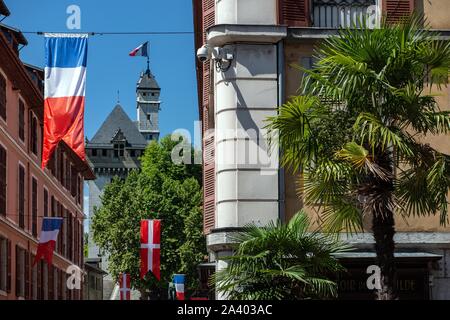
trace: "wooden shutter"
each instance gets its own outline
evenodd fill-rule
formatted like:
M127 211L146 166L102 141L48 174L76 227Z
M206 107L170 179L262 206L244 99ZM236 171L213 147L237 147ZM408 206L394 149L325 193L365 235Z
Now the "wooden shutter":
M204 201L203 205L204 219L204 233L208 235L215 224L215 164L214 160L215 148L214 134L208 135L208 130L214 129L214 112L213 97L211 88L211 84L213 77L211 70L211 66L209 61L203 63L202 68L202 75L201 80L202 92L201 106L202 104L203 136L203 169ZM202 21L203 43L206 44L206 30L215 24L215 0L203 0L202 5Z
M48 269L48 300L54 300L54 285L53 266L48 266L47 271Z
M278 4L279 14L279 20L280 24L285 25L292 27L306 27L310 26L310 0L279 0Z
M6 79L0 73L0 115L2 118L6 120L6 95L7 97L6 90Z
M15 247L15 293L16 297L19 297L20 295L20 274L19 251L19 247L17 244Z
M11 280L12 274L12 252L11 247L12 245L10 240L7 240L7 290L6 288L7 293L11 293L12 279Z
M42 290L42 277L43 279L42 272L42 261L40 261L36 264L37 272L37 298L38 300L42 300L43 299Z
M29 300L31 299L30 282L30 255L28 251L25 251L25 299Z
M37 298L34 294L36 287L37 283L35 281L34 274L34 270L35 266L32 266L33 263L35 259L35 255L34 254L30 254L30 258L31 266L30 271L31 275L30 282L30 295L32 300L33 300ZM37 277L37 274L36 275Z
M7 188L7 154L6 149L4 149L0 144L0 215L6 216L6 208L7 198L6 194Z
M411 15L414 9L414 0L383 0L383 10L386 17L386 23L393 23L397 22L403 18Z

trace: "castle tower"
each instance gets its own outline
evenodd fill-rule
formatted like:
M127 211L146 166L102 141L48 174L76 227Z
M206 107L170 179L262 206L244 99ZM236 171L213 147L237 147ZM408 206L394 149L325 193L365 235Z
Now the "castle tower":
M139 132L141 133L148 142L159 139L159 113L161 101L160 100L160 92L161 90L155 78L148 68L143 74L142 72L137 83L136 93L137 107L137 124Z

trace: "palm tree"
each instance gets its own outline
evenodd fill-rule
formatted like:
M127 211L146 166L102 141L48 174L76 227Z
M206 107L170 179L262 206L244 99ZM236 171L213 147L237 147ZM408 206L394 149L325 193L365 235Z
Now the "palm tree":
M424 21L416 16L395 25L384 24L381 28L373 30L366 28L340 30L338 35L328 38L316 51L317 61L312 70L303 70L306 75L302 82L302 93L280 107L278 115L269 119L268 129L272 138L277 133L278 145L283 150L282 164L299 174L299 188L306 205L319 207L324 228L329 231L338 232L344 231L351 232L363 230L364 217L371 219L371 230L374 237L377 262L381 270L381 288L377 292L377 299L396 299L395 283L396 271L394 260L395 213L405 216L423 216L439 214L441 224L447 223L448 192L450 183L450 157L438 151L423 141L424 136L446 134L450 131L450 113L440 110L430 90L447 83L450 66L450 44L438 40L438 34L423 26Z
M337 285L329 277L344 269L332 255L350 249L347 245L339 241L337 237L327 234L315 232L309 232L310 224L308 217L304 212L298 212L287 225L279 221L270 223L262 228L252 224L245 227L233 237L235 244L235 252L233 256L224 259L228 260L227 268L216 273L211 281L216 287L217 291L225 294L229 299L248 300L329 298L337 296Z

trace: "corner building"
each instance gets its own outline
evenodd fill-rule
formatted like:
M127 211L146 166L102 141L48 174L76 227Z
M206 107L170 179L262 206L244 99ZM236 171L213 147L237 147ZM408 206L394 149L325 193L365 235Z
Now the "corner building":
M297 196L294 175L280 167L277 159L268 155L266 142L262 137L265 118L276 115L276 108L297 93L302 74L290 66L294 63L307 68L312 66L314 48L329 36L337 34L337 28L349 26L357 19L368 14L374 19L382 14L392 21L416 11L425 15L432 28L441 32L444 39L448 41L450 25L450 13L447 0L325 0L194 0L193 5L196 50L206 43L211 47L221 47L234 55L230 68L221 70L216 67L214 61L197 62L199 114L203 122L204 231L207 236L207 244L211 262L215 262L215 271L227 266L223 261L216 262L219 257L231 255L230 234L247 223L254 222L263 225L274 219L288 220L304 205ZM450 299L450 228L439 225L438 217L396 219L396 255L399 266L399 289L401 299ZM369 299L374 296L360 285L366 281L365 268L374 262L373 239L368 229L363 233L353 236L341 235L357 248L356 252L340 258L352 275L348 278L339 279L340 298ZM450 155L449 136L441 136L429 141L434 147ZM444 88L438 98L442 110L449 110L449 88ZM315 220L319 213L313 208L304 208ZM258 161L249 161L256 151ZM247 137L243 132L253 132Z

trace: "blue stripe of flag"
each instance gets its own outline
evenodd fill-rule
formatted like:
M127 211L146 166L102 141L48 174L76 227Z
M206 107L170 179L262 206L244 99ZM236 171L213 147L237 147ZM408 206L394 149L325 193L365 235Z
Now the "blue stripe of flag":
M63 218L52 218L44 217L43 220L42 231L50 231L59 230L62 224Z
M73 68L78 67L86 67L87 61L87 46L88 41L87 37L45 37L45 52L46 67Z
M174 277L174 283L177 284L184 284L185 280L185 275L183 274L175 274Z

